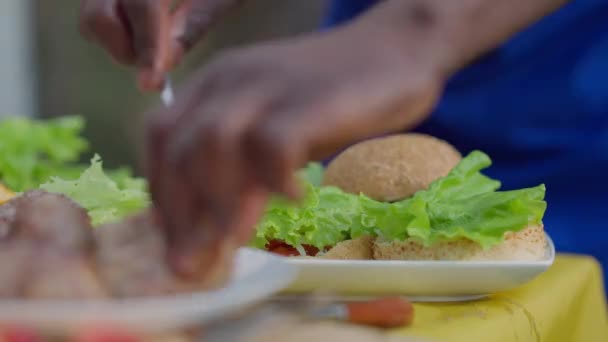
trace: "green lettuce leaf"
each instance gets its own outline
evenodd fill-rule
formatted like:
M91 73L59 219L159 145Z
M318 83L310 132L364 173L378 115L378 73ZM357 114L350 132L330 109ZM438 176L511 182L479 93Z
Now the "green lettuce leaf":
M128 171L122 170L115 174L116 181L109 177L103 170L102 163L99 156L95 155L91 162L91 166L87 169L75 180L67 180L57 177L51 177L50 181L41 185L40 188L47 191L64 194L86 209L90 216L94 226L116 221L145 208L150 204L150 200L145 180L131 177Z
M0 121L0 180L13 190L18 192L30 189L36 188L52 176L63 176L77 174L79 168L68 165L78 160L80 155L87 147L87 142L79 136L85 124L80 117L66 117L48 120L34 120L26 118L15 117Z
M307 244L321 249L332 246L341 241L367 234L377 235L388 241L414 239L427 246L442 241L465 238L478 243L484 248L489 248L503 241L505 232L521 230L531 223L541 223L546 207L544 185L514 191L498 192L501 183L484 175L480 172L491 165L490 157L479 151L474 151L467 156L446 176L432 183L427 190L417 192L413 197L396 203L379 202L362 195L352 195L332 187L320 187L318 175L322 175L322 170L304 170L300 174L313 174L313 177L304 177L307 192L303 201L296 204L277 198L273 199L257 228L253 245L261 249L271 240L277 239L297 248Z
M481 174L481 170L491 165L489 157L482 152L474 151L462 160L448 175L432 183L427 190L419 191L411 199L391 205L398 207L399 214L406 217L401 226L381 225L376 226L378 234L388 241L414 238L426 246L439 242L465 238L478 243L484 248L489 248L503 241L505 232L518 231L530 224L540 224L546 210L545 185L525 189L501 192L497 190L501 184ZM399 220L396 216L392 220Z
M300 203L296 204L277 198L273 199L268 207L264 216L258 225L253 245L263 249L267 242L274 239L283 240L288 244L298 248L304 245L311 245L321 249L331 246L350 237L356 226L361 233L373 227L363 227L361 217L360 198L343 192L337 188L331 187L316 187L306 182L306 196Z

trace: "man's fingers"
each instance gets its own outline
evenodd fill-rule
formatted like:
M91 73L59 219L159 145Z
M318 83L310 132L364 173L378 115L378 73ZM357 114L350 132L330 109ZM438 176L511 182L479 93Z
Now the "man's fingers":
M191 228L187 235L180 235L176 241L169 247L169 261L174 272L185 279L205 279L208 273L210 266L217 261L217 256L220 252L220 239L210 236L210 227L208 223L202 220Z
M179 244L171 247L171 262L175 270L182 276L192 279L201 279L207 285L221 285L223 279L230 267L227 263L231 262L232 255L235 249L248 243L251 239L256 224L263 213L268 195L266 191L260 187L250 186L244 191L238 200L239 204L235 206L234 218L230 226L222 227L214 226L214 220L205 220L206 216L201 216L201 220Z
M148 129L147 156L146 164L152 197L155 204L155 212L168 239L168 256L173 269L181 275L187 274L186 266L182 266L183 262L175 257L191 237L191 232L195 230L196 216L202 214L197 207L196 201L190 185L176 171L168 160L166 154L167 144L169 133L173 128L174 123L171 117L172 113L163 113L156 117Z
M168 239L168 260L172 268L179 276L190 279L203 276L204 270L203 260L205 256L200 249L209 245L210 236L204 235L209 233L198 229L199 219L206 216L204 202L190 182L183 175L169 157L167 149L173 135L180 132L177 122L186 113L190 113L198 101L197 97L193 97L196 86L188 86L184 88L174 106L151 115L150 121L147 128L147 157L146 164L152 197L156 207L155 211L159 217ZM213 254L213 249L204 252Z
M177 225L175 229L185 235L174 256L180 257L173 262L184 276L203 276L206 269L216 262L217 249L213 246L228 240L237 233L236 243L245 243L263 209L263 199L255 195L259 192L245 191L254 175L248 171L247 160L243 160L243 134L264 111L275 92L260 83L259 87L243 88L229 80L219 79L207 74L205 82L197 88L198 105L189 108L188 114L181 117L173 132L167 151L169 163L176 173L176 178L190 187L186 190L195 200L194 211L187 214L195 217L190 220L181 220L175 216L184 211L184 207L168 207L168 214L172 216Z
M168 154L185 179L193 186L193 190L206 199L205 213L212 215L216 225L226 228L231 225L240 193L249 176L246 171L247 161L242 158L242 138L245 132L265 110L274 95L272 88L262 83L257 84L257 87L242 87L238 85L249 81L237 79L229 80L218 78L211 72L197 94L200 99L198 106L191 111L191 115L184 116L172 139ZM227 67L220 70L232 70L234 68ZM247 74L235 71L239 75ZM219 70L218 74L224 74Z
M244 147L243 156L249 160L250 169L255 173L255 178L271 191L281 193L293 198L299 198L301 190L294 177L294 172L307 157L307 152L304 148L306 144L305 136L300 131L300 127L292 121L297 119L284 118L278 113L273 113L261 121L248 132L244 139ZM301 122L303 126L308 122Z
M170 113L160 112L148 114L146 125L145 150L145 170L149 183L152 199L161 209L157 211L164 227L170 226L166 216L162 209L164 209L165 196L164 185L168 171L166 168L166 142L175 122L175 118Z
M208 0L204 1L186 0L179 1L176 8L172 8L175 0L84 0L81 9L80 29L85 37L100 44L118 62L129 65L135 65L138 69L137 80L141 89L145 91L159 90L163 84L166 73L180 61L184 53L200 40L216 20L227 11L243 0Z
M117 62L128 65L134 64L136 60L135 55L131 41L131 36L128 23L123 10L117 0L87 0L82 3L79 26L82 35L88 39L101 45Z
M269 194L267 190L260 186L252 184L246 188L242 195L242 197L236 213L236 218L233 229L235 228L236 240L239 245L245 245L250 241L255 229L256 224L264 212Z
M129 25L133 47L136 57L136 63L139 70L138 77L139 85L144 90L159 90L163 83L165 74L171 65L172 34L172 16L170 8L172 1L168 0L149 1L149 0L124 0L120 3L124 9Z

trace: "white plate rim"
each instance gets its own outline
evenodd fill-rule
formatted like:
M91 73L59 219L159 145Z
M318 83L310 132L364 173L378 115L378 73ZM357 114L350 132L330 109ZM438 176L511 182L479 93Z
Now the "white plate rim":
M129 323L135 316L137 322L160 320L164 318L175 321L172 325L183 327L211 322L239 309L252 305L279 292L293 282L297 274L297 268L287 263L285 259L264 251L245 247L239 249L235 261L246 258L247 253L259 254L266 258L265 265L258 271L236 281L230 281L226 287L214 291L196 292L167 296L123 299L93 300L66 300L54 299L40 300L18 299L0 299L0 322L15 322L36 321L43 325L63 325L62 322L74 317L76 312L81 319L121 325L121 322L129 328L139 330ZM230 296L221 306L208 306L204 303L210 299L218 303L218 298ZM134 325L142 326L141 322ZM154 332L154 326L149 329Z

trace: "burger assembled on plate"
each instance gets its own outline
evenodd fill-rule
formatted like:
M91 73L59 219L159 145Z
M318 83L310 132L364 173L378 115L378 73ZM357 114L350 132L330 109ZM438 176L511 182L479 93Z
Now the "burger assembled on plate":
M304 200L296 204L277 198L272 201L257 228L253 246L290 256L303 256L336 259L433 260L539 260L544 258L546 242L542 221L546 207L544 185L511 191L498 191L501 183L484 175L480 172L491 165L491 159L481 151L474 151L463 158L451 145L435 138L419 134L401 134L366 141L355 145L344 151L324 170L317 164L313 164L299 174L307 190Z

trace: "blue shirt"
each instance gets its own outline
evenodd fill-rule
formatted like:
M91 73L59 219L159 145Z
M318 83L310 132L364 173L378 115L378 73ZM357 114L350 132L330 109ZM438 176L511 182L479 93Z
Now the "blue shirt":
M514 37L495 50L488 53L450 79L444 94L436 110L418 130L446 139L464 153L477 148L488 153L495 163L486 173L502 181L505 189L516 188L546 184L548 208L544 221L546 230L553 239L559 251L589 254L598 259L604 267L608 266L608 0L573 0L567 5ZM346 22L375 4L374 0L334 0L326 24L330 26Z

